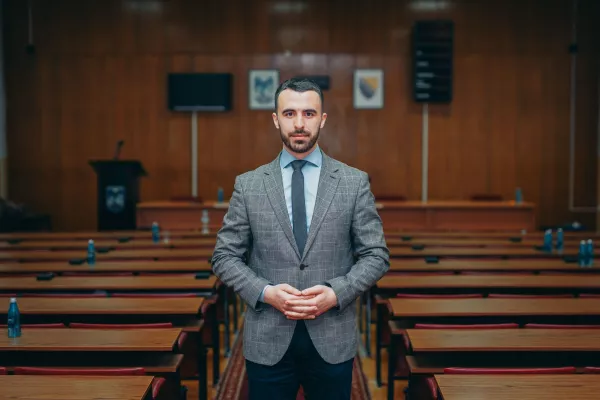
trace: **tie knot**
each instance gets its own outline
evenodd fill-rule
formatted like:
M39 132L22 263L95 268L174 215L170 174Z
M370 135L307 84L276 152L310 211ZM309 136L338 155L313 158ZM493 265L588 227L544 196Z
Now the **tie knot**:
M296 171L300 170L307 162L306 160L296 160L292 162L291 161L292 168Z

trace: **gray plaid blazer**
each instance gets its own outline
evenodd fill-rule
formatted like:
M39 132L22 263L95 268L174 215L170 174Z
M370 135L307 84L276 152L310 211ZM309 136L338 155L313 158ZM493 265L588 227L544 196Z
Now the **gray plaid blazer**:
M339 305L314 319L305 321L307 329L316 349L326 362L336 364L350 359L356 356L358 341L355 300L377 282L389 268L389 252L385 241L381 219L377 213L367 174L324 155L319 181L315 206L304 252L300 255L295 241L285 201L279 159L237 177L228 210L218 235L212 259L212 268L217 277L226 285L233 288L248 305L245 315L243 342L244 355L247 360L264 365L274 365L283 357L291 341L297 321L288 319L277 309L258 300L265 285L286 283L300 290L320 284L328 285L335 291Z

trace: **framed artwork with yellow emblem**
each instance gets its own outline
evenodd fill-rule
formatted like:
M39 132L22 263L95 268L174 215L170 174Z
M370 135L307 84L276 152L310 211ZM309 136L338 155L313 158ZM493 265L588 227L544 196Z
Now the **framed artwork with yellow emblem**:
M384 74L382 69L358 69L354 71L353 96L354 108L361 109L379 109L383 108L384 102L384 89L383 85L384 81Z

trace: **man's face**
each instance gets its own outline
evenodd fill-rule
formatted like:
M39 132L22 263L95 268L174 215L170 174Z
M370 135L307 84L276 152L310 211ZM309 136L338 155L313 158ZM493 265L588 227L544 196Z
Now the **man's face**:
M324 125L328 114L322 113L322 105L319 95L314 91L297 92L289 89L286 89L279 94L277 112L273 114L273 119L275 126L280 132L281 138L284 144L289 151L299 157L311 151L316 145L319 135L320 130Z

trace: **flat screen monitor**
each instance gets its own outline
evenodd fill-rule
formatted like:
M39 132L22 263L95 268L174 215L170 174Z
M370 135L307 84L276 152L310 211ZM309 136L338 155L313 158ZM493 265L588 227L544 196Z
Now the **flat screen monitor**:
M232 109L232 86L233 76L229 73L172 73L168 75L168 106L171 111L177 111L225 112Z

